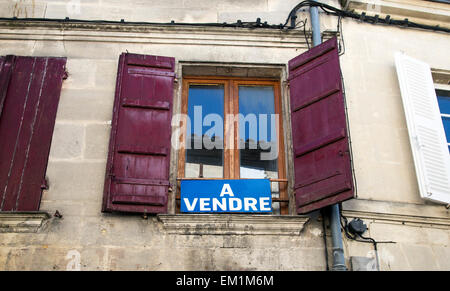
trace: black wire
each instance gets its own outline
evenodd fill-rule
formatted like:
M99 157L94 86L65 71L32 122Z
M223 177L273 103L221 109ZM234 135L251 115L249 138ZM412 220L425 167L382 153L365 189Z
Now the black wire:
M306 33L306 25L308 20L306 17L305 20L302 20L296 23L295 28L303 28L303 34L309 51L310 47L310 46L307 34ZM298 25L301 24L300 26Z
M18 20L25 21L39 21L46 22L69 23L91 23L137 25L166 25L189 26L231 27L254 28L263 28L283 30L284 29L293 29L296 27L286 27L292 17L296 16L298 10L304 7L318 7L327 14L344 18L345 17L351 18L362 22L374 24L381 24L392 25L400 27L407 27L450 33L450 29L444 27L421 24L409 21L408 19L400 20L391 19L389 15L384 18L379 18L379 15L369 16L364 13L360 14L351 11L347 11L339 9L330 5L310 0L305 0L296 5L289 14L284 24L275 25L271 24L267 24L267 22L261 23L261 21L251 22L243 22L239 20L234 23L179 23L173 21L169 23L141 22L127 22L123 20L119 21L96 20L62 19L34 18L19 18L15 17L9 18L0 18L0 21L14 21Z
M330 15L353 18L362 22L373 24L384 24L397 26L402 27L407 27L423 29L442 32L450 33L450 29L444 27L420 24L419 23L411 22L407 19L401 20L397 20L393 19L388 16L385 18L379 18L379 15L372 16L368 16L364 13L360 14L350 11L347 11L339 9L330 5L310 0L306 0L301 2L294 7L289 14L287 19L283 27L285 27L291 18L296 14L298 10L304 7L318 7L326 13Z
M305 22L303 28L303 32L305 39L308 49L309 50L310 50L310 46L307 34L306 33L306 28L307 18L305 18Z
M176 26L197 26L220 27L231 27L235 28L237 27L254 29L252 28L262 28L275 29L279 30L284 28L282 24L276 25L271 24L267 24L267 22L261 23L257 21L255 22L243 22L239 20L234 23L193 23L173 22L175 21L165 23L161 22L132 22L121 20L122 21L102 20L93 20L71 19L67 18L63 19L37 18L20 18L14 17L10 18L0 17L0 21L27 21L34 22L38 21L43 22L49 22L65 24L83 23L90 24L88 23L97 24L110 24L133 25L153 25Z
M370 237L365 237L361 234L357 234L354 236L351 235L348 229L348 220L342 213L342 206L340 203L340 218L341 216L340 222L346 236L348 238L355 241L365 243L369 243L373 244L377 263L378 269L380 268L380 264L378 254L378 249L377 245L380 244L394 244L397 242L391 241L377 241L374 239ZM363 240L357 239L356 235L360 237ZM342 218L345 222L345 226L342 222Z

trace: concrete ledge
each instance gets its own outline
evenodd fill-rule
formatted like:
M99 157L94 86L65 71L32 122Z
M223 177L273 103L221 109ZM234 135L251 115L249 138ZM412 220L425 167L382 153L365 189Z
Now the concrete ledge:
M163 223L164 228L171 234L198 235L279 235L298 236L310 218L302 216L282 216L260 215L221 214L200 214L196 215L188 214L181 214L179 215L158 215L158 219Z
M408 225L422 227L432 227L437 228L450 229L450 212L444 205L433 205L393 202L358 199L353 199L342 203L342 214L347 217L352 218L358 218L386 223Z
M0 212L0 233L37 233L41 228L46 220L50 218L49 214L45 212Z
M78 23L68 22L60 23L26 20L1 20L0 25L0 39L11 40L66 41L101 42L116 43L134 43L168 45L210 45L217 46L273 48L308 49L304 36L296 31L284 31L262 28L256 29L215 27L177 26L150 24L143 25L95 23ZM332 31L325 31L323 35L324 40L332 38L338 32Z

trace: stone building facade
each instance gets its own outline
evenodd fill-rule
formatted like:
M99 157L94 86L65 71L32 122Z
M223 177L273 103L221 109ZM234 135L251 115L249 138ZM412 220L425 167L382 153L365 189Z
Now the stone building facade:
M311 28L308 20L305 29L282 29L195 25L177 25L177 23L218 23L253 22L258 18L271 24L283 24L298 0L209 0L126 1L104 0L83 1L0 0L0 56L66 57L68 77L63 81L47 168L48 190L43 191L39 212L27 213L0 212L0 270L326 270L332 259L331 241L328 222L319 211L297 216L295 206L288 78L288 62L311 47ZM123 52L172 57L176 59L173 95L173 115L182 111L183 78L187 75L202 75L236 77L277 77L280 82L282 122L284 129L285 153L289 206L283 215L222 214L199 215L177 213L177 189L170 193L167 214L148 215L101 212L119 58ZM348 219L359 218L369 227L364 236L378 240L376 253L373 244L350 239L343 233L347 269L377 268L377 260L380 270L450 270L450 213L445 204L433 202L421 198L396 68L394 54L399 51L431 66L436 89L450 91L450 34L431 30L370 23L345 17L340 18L320 12L320 21L323 41L337 35L341 49L340 62L344 84L357 197L342 203L342 215ZM450 3L416 0L368 1L364 0L338 1L321 1L340 9L398 19L435 26L450 28ZM170 184L177 185L178 152L172 148L170 168ZM306 8L297 12L297 21L311 18Z

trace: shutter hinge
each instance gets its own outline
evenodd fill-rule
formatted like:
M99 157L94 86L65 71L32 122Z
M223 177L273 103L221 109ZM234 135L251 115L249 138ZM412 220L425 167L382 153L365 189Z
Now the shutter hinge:
M48 177L45 177L42 182L41 187L42 190L49 190L49 186Z
M67 70L65 70L63 76L63 80L67 80L69 76L69 74Z

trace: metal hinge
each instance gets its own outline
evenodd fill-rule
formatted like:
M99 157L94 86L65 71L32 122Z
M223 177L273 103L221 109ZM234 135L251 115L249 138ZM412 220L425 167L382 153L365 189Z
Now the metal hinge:
M49 186L48 177L45 177L42 182L41 187L42 190L49 190Z

